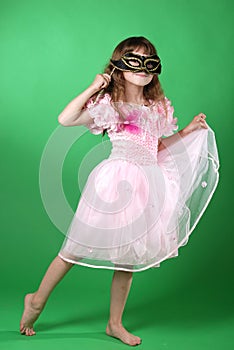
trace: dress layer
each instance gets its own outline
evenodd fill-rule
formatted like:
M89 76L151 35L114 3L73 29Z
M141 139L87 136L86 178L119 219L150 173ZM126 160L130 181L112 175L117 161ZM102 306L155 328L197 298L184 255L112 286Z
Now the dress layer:
M88 178L75 213L58 256L67 261L91 267L128 271L141 271L153 267L159 267L161 262L169 258L178 256L178 249L187 244L189 237L208 205L217 186L219 162L215 136L211 128L197 130L182 138L178 133L173 134L177 129L177 119L173 117L173 108L169 100L165 99L166 110L161 102L148 107L119 102L112 103L108 94L97 104L90 102L87 106L92 121L87 126L93 134L99 134L106 130L110 139L112 147L109 157L101 162L93 169ZM158 150L159 141L163 144L163 149Z

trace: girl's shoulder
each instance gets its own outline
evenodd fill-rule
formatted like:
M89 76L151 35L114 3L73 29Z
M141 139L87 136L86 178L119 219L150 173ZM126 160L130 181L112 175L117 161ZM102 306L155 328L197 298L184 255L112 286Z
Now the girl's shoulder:
M173 114L174 110L173 106L172 105L171 100L164 96L161 100L157 101L154 101L150 100L150 102L149 100L151 108L156 111L159 115L162 115Z

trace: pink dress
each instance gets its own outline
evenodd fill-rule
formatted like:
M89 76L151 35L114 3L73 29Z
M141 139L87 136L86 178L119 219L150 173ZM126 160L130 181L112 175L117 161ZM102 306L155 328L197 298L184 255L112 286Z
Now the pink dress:
M91 267L103 268L128 271L140 271L153 267L159 267L161 262L167 259L178 255L178 248L186 244L190 235L207 206L214 192L218 182L218 172L219 162L214 133L211 128L197 130L182 138L176 133L173 142L165 137L173 134L177 127L170 101L166 98L167 116L161 102L148 107L120 102L112 104L107 94L96 104L90 102L87 106L93 122L87 126L93 134L99 134L106 130L112 145L110 156L97 165L89 176L81 197L76 211L59 254L62 259L74 263ZM163 142L165 149L158 151L159 138Z

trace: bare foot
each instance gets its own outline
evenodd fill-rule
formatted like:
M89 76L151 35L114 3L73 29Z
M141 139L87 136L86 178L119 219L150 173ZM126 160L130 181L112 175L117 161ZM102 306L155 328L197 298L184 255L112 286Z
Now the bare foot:
M33 295L34 294L28 294L25 296L24 303L24 310L20 324L20 332L21 334L25 334L27 336L32 336L36 334L36 333L33 328L33 323L36 321L40 314L42 310L41 308L39 309L40 308L37 309L32 306L31 302Z
M142 342L140 338L128 332L122 325L116 326L110 325L110 323L109 322L106 328L106 334L110 336L114 337L122 341L122 342L131 346L135 346L141 344L141 342Z

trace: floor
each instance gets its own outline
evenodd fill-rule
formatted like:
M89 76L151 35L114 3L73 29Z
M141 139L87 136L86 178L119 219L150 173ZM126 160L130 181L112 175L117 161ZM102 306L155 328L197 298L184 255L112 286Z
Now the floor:
M175 276L169 274L174 268L165 270L149 271L136 276L126 307L124 318L124 323L128 330L142 338L142 344L138 347L143 350L229 350L234 350L234 315L233 296L231 290L224 284L216 283L210 284L213 277L201 280L196 277L188 280L184 277L175 284L174 280ZM1 290L0 343L1 350L51 350L56 349L109 350L126 349L130 347L122 344L119 340L106 336L104 331L108 316L109 292L107 287L111 281L111 275L109 271L98 272L83 267L81 275L75 270L70 273L53 292L43 312L35 325L36 336L28 337L20 335L18 327L23 307L23 299L25 290L30 284L34 286L34 281L28 281L28 286L24 286L13 292L13 288L6 293ZM78 285L78 276L86 280L86 284ZM157 275L159 286L151 279ZM96 280L92 281L95 275Z

